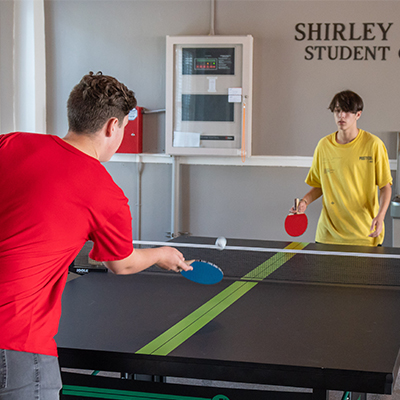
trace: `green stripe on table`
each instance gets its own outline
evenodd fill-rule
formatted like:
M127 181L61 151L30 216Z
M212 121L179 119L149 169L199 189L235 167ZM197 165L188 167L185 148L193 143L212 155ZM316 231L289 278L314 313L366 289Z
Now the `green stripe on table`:
M217 316L257 284L254 282L241 282L239 281L234 283L193 312L148 344L136 352L137 354L167 355Z
M151 355L166 356L174 350L239 299L261 281L271 274L295 255L291 253L278 253L273 256L237 281L232 284L166 331L149 343L137 351L135 354L144 354ZM293 242L284 249L302 249L308 245L308 243Z
M260 281L264 279L277 270L281 266L292 258L296 253L288 253L278 253L273 256L241 278L247 280L255 280ZM292 242L291 244L285 247L285 249L292 249L301 250L309 244L307 243Z

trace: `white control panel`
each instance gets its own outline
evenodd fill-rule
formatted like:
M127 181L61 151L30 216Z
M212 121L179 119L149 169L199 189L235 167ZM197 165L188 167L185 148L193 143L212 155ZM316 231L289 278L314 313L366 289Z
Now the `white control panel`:
M166 153L174 155L231 155L246 157L251 156L251 130L253 37L249 36L213 36L167 37L166 104Z

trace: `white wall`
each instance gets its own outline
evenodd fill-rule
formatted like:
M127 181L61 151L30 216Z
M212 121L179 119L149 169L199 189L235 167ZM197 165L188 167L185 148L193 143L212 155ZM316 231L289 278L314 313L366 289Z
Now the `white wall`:
M358 126L380 136L387 145L390 158L396 158L395 132L399 129L399 97L400 1L288 1L216 0L215 25L216 35L254 35L254 45L253 153L260 155L289 156L311 156L318 139L336 130L332 116L327 107L335 92L348 88L358 92L364 99L366 106ZM140 106L150 109L165 108L165 35L208 35L210 28L210 0L55 1L45 1L47 54L48 131L63 136L67 130L65 105L70 90L84 74L91 70L113 75L135 91ZM291 240L283 230L283 220L295 196L301 196L308 190L304 182L308 168L278 167L238 167L184 166L182 170L182 230L197 235L219 235L268 239ZM171 172L169 164L146 165L143 177L142 237L146 239L163 239L169 229ZM164 152L164 114L144 115L144 151L151 152ZM333 27L334 23L344 25L343 39L333 40L332 30L326 40L303 40L295 40L302 36L295 28L300 23ZM136 165L112 163L107 167L129 195L132 205L136 197ZM306 46L346 46L352 50L353 58L348 60L329 60L327 56L307 60ZM320 208L318 201L309 208L310 227L301 240L312 242ZM384 60L382 48L375 59L363 56L366 47L377 48L387 46ZM388 215L386 244L390 244L390 219ZM392 23L385 38L379 24L385 29ZM356 40L350 40L350 27ZM358 46L357 55L354 60L354 46Z
M13 31L13 3L0 1L0 6L0 84L0 132L10 132L13 128L13 118L5 118L6 115L11 116L13 115L13 69L11 61L13 57L12 43Z

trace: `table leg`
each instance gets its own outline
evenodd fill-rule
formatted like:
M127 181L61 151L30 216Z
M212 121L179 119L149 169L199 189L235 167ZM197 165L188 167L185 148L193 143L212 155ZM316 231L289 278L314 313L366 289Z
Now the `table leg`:
M366 393L355 392L351 392L350 395L350 400L366 400L367 398L367 397Z
M312 400L328 400L328 391L324 389L313 389L312 398Z

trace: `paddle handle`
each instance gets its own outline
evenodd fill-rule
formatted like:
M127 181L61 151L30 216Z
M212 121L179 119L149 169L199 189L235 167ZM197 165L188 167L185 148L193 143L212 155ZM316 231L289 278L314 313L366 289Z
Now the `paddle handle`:
M191 260L185 260L184 262L189 266L195 261L197 260L193 259ZM178 270L179 272L183 271L183 269L179 267L178 266Z
M294 207L295 213L298 213L299 212L298 209L300 201L300 199L299 198L295 198L294 201Z

